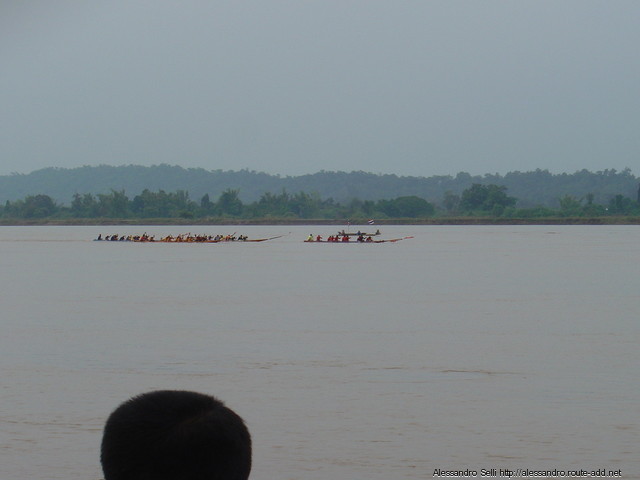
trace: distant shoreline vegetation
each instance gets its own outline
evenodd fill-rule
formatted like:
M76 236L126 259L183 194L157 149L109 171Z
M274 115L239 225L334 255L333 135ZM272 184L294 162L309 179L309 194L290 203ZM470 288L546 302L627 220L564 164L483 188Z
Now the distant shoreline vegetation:
M617 194L636 200L640 177L636 177L628 168L621 171L610 169L594 172L583 169L574 173L553 174L546 170L501 174L472 175L466 172L428 177L402 176L391 174L374 174L361 171L343 172L321 171L316 173L297 176L282 176L247 170L229 171L185 168L163 164L149 167L132 165L120 166L87 166L69 169L61 168L47 168L23 174L0 175L0 206L7 201L14 202L41 194L49 196L56 204L69 206L74 194L109 195L112 191L125 192L132 199L145 191L156 192L188 192L190 198L198 201L207 194L213 202L228 190L238 191L238 197L245 205L260 201L265 194L278 195L282 192L301 192L326 200L332 199L336 203L347 205L354 199L364 202L415 196L424 199L440 210L450 211L455 205L455 199L474 184L503 186L517 201L516 208L548 207L554 209L560 208L561 198L572 198L583 204L607 205Z
M186 221L178 219L58 219L51 218L30 220L0 218L0 227L19 226L161 226L181 225L190 226L198 225L205 226L258 226L262 225L273 226L320 226L324 225L345 227L344 221L329 221L309 219L302 221L295 221L287 219L273 219L246 221L242 221L230 219L206 219L195 221ZM385 225L461 226L514 225L640 225L640 216L618 216L614 217L555 217L530 219L506 218L465 217L421 219L397 219L397 221L381 221L369 228L378 228ZM352 222L352 226L366 225L366 223Z
M518 207L518 199L507 194L507 187L503 185L474 183L458 195L449 191L445 193L440 203L436 205L416 195L399 196L393 199L365 200L354 198L346 202L337 202L333 198L323 199L317 194L301 192L291 194L284 190L277 194L263 193L258 200L248 203L242 201L237 189L227 189L214 201L207 193L197 201L192 200L187 191L179 190L172 192L144 190L130 199L122 189L95 195L90 193L74 194L70 206L59 204L46 194L29 195L16 201L7 201L0 209L0 225L97 225L120 224L239 224L303 225L311 224L344 225L347 221L355 225L372 221L379 225L392 224L640 224L640 188L635 199L619 193L611 196L606 204L594 203L595 194L587 193L580 198L567 194L558 199L558 206L554 208L545 206Z

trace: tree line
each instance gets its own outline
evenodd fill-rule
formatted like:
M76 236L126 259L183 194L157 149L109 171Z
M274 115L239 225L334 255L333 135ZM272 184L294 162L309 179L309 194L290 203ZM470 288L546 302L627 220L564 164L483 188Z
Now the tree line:
M283 191L278 194L264 193L258 201L246 204L240 199L238 190L230 189L224 191L214 202L207 193L198 201L192 200L187 191L166 192L162 190L155 192L146 190L130 199L123 190L119 191L113 190L107 194L75 194L69 207L58 204L49 196L43 194L31 195L14 202L7 201L0 213L3 218L32 219L53 217L60 218L112 218L116 219L139 218L178 218L189 219L213 217L218 218L253 219L330 219L363 216L384 218L419 217L429 217L435 213L435 206L423 199L415 196L401 197L391 200L367 201L354 200L345 205L330 199L321 199L318 195L301 192L294 194Z
M123 190L133 197L142 193L145 189L154 192L188 191L192 199L201 199L206 193L214 200L230 189L237 190L240 199L246 204L258 201L268 192L305 192L316 194L325 199L333 198L337 202L347 204L353 199L372 201L401 197L418 196L439 207L447 194L460 196L474 184L505 186L511 196L517 197L517 206L524 208L543 207L560 208L560 198L569 195L587 202L586 195L593 195L592 203L607 206L612 198L619 194L634 199L640 178L633 175L630 169L619 171L612 169L594 172L583 169L574 173L555 174L545 170L499 174L472 175L463 171L457 174L426 177L399 176L391 174L376 174L364 172L337 172L325 171L299 176L281 176L246 170L230 171L197 169L166 165L159 165L147 167L131 165L125 166L111 166L101 165L69 169L55 168L42 169L30 173L0 176L0 205L22 199L29 195L44 194L49 196L57 203L68 205L72 192L90 193L95 196Z
M69 206L58 203L46 194L29 195L20 200L8 201L0 209L0 216L6 219L20 219L67 218L88 219L97 218L130 219L170 218L195 219L217 218L224 219L306 219L310 220L365 219L410 219L439 217L490 217L499 218L594 217L616 215L640 215L640 188L635 199L621 194L613 195L607 204L595 204L593 194L586 193L582 198L567 194L558 199L558 207L553 208L541 205L532 207L517 207L518 199L509 195L504 185L474 183L459 195L450 191L446 191L439 206L415 195L401 196L393 199L367 200L352 199L347 202L339 202L331 198L323 199L319 195L302 192L292 194L284 190L277 194L268 192L261 195L259 199L249 203L243 202L237 189L227 189L214 200L206 193L198 201L192 200L188 192L183 190L172 192L144 190L130 199L123 190L113 190L105 194L75 193Z

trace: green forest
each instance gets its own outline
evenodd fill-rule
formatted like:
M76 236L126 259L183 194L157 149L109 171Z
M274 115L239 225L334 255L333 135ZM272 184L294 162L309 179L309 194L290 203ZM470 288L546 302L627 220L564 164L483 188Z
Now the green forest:
M95 195L90 193L74 194L70 205L61 205L45 194L29 195L23 199L6 202L0 211L0 217L7 223L20 220L56 219L60 220L101 219L166 219L201 220L217 223L258 220L280 222L301 220L342 222L347 219L362 223L375 219L381 223L401 219L413 221L431 219L482 219L521 220L576 218L628 217L627 223L635 221L640 214L640 189L634 199L620 194L611 197L607 204L596 204L592 193L580 199L568 194L560 198L558 207L518 207L518 198L509 195L506 186L474 183L458 195L451 192L446 192L440 206L414 195L373 201L354 198L344 203L303 192L291 194L283 190L278 194L265 193L256 201L248 203L242 201L238 190L228 188L214 200L207 193L198 200L191 199L189 193L183 190L172 192L146 190L130 199L123 189Z
M4 223L50 219L70 222L85 219L177 219L211 222L264 220L295 221L393 220L471 219L475 218L513 220L626 217L626 221L640 214L640 197L639 180L628 168L620 172L612 169L596 172L583 170L570 174L553 174L545 170L476 176L463 172L454 176L406 177L358 172L322 172L295 177L284 177L246 170L234 171L191 169L166 165L147 167L129 165L120 167L104 166L69 169L48 168L25 174L0 175L0 219Z
M505 186L510 196L517 198L517 206L522 208L543 207L560 208L560 200L568 195L580 201L606 206L617 195L636 199L639 180L628 168L622 171L611 169L595 172L581 170L574 173L555 174L545 170L499 174L472 175L465 172L449 175L425 177L400 176L388 174L376 174L359 171L343 172L322 171L312 174L297 176L281 176L246 170L234 171L209 170L166 165L159 165L148 167L132 165L124 166L110 166L102 165L69 169L57 168L46 168L29 173L0 176L0 204L22 200L29 196L43 194L52 198L57 204L70 206L75 194L108 194L124 191L131 199L147 190L153 192L189 192L190 198L198 200L207 194L213 200L219 198L226 190L238 191L238 198L245 204L259 201L267 192L278 196L281 192L302 192L325 199L331 199L344 205L353 200L370 201L415 196L422 198L436 206L442 206L445 198L451 201L451 195L459 195L474 184Z

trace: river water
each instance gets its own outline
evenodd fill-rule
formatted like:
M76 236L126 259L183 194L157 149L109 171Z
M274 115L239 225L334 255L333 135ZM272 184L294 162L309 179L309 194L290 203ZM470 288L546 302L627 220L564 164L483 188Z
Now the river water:
M574 470L620 470L623 478L640 478L640 409L638 382L640 326L640 226L381 226L385 238L415 237L398 242L367 245L308 244L301 241L310 233L330 235L334 227L0 227L0 369L0 479L100 479L99 448L104 419L123 399L152 389L189 389L217 395L246 420L254 440L253 480L400 480L432 478L435 470L485 469ZM100 233L178 233L188 231L195 233L242 233L254 238L287 235L264 243L158 244L90 241Z

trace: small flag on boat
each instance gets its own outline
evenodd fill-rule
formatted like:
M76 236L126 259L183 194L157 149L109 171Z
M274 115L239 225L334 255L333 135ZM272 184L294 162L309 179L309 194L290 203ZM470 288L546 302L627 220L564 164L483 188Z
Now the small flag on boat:
M371 225L373 225L375 223L373 219L369 219L371 220L368 220L368 224Z

